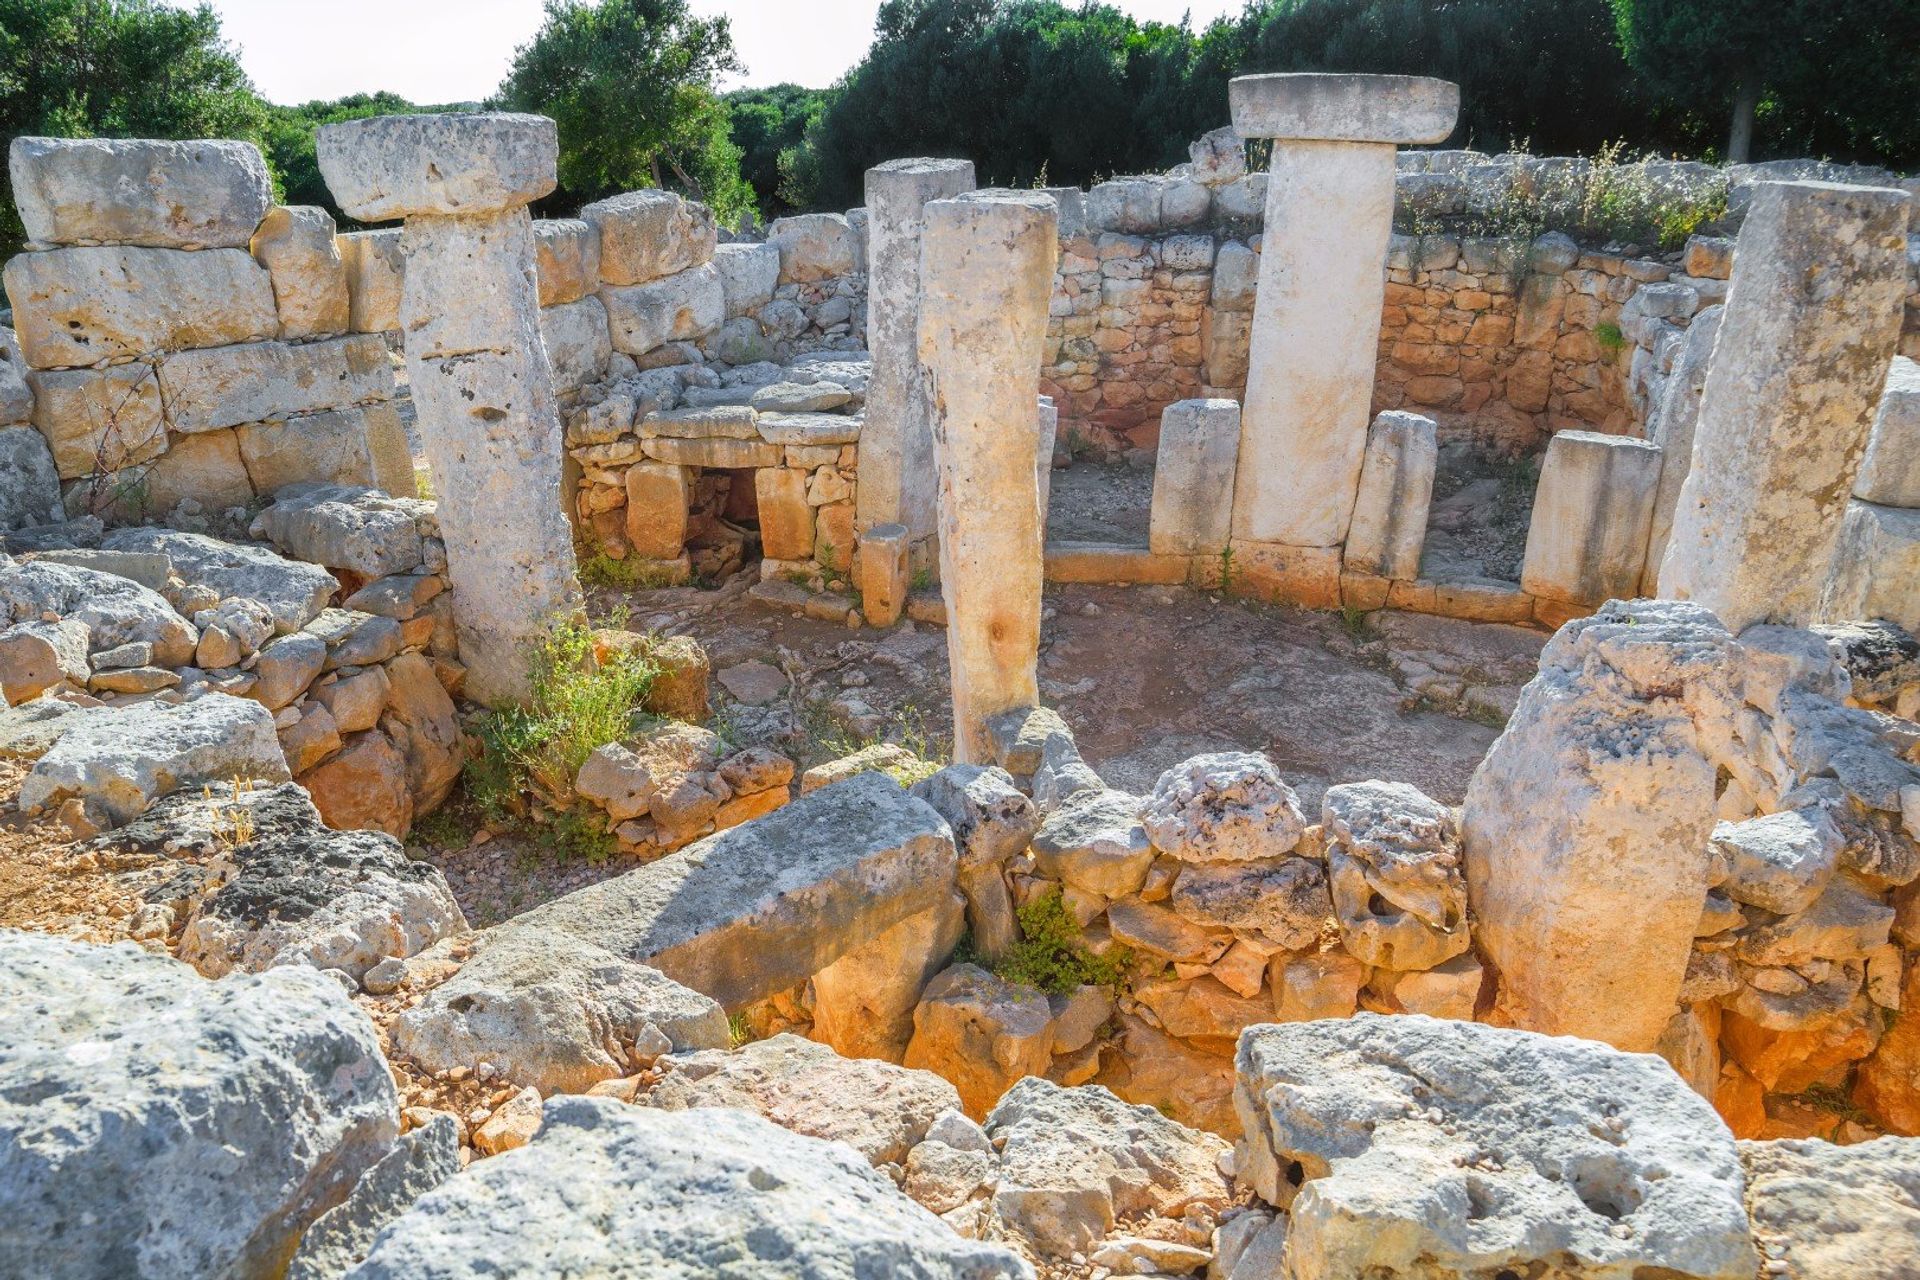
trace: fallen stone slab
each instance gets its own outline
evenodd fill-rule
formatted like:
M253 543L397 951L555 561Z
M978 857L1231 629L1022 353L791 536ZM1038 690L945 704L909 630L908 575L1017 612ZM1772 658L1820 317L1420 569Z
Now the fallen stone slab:
M1734 1140L1710 1106L1657 1056L1623 1053L1594 1042L1411 1015L1361 1014L1352 1018L1248 1028L1239 1041L1235 1105L1248 1138L1241 1174L1266 1201L1290 1210L1289 1274L1294 1280L1496 1274L1645 1275L1750 1280L1758 1265L1748 1233Z
M1886 1137L1845 1147L1814 1139L1737 1143L1747 1182L1746 1196L1756 1244L1762 1257L1763 1274L1793 1280L1920 1276L1920 1138Z
M135 642L151 643L155 661L172 667L190 662L198 638L192 626L158 593L114 573L35 560L0 565L0 622L42 621L48 613L88 625L93 648L108 649Z
M690 1280L721 1275L782 1275L822 1280L861 1276L914 1277L919 1280L1032 1280L1032 1268L1006 1247L961 1239L847 1147L788 1132L759 1117L731 1109L673 1113L590 1097L549 1100L542 1129L529 1145L477 1164L427 1194L380 1235L354 1280L471 1280L502 1275L537 1280L592 1274L614 1280Z
M952 1084L938 1075L874 1059L843 1057L826 1045L791 1034L781 1034L728 1051L723 1047L695 1053L677 1053L656 1064L662 1078L637 1100L646 1105L676 1110L704 1107L734 1107L755 1112L788 1130L818 1138L845 1142L874 1164L902 1163L941 1114L959 1109L960 1099Z
M1062 1257L1088 1249L1120 1220L1147 1215L1178 1219L1190 1205L1222 1209L1234 1199L1232 1187L1218 1165L1231 1149L1223 1139L1176 1123L1151 1106L1127 1104L1101 1085L1064 1088L1036 1076L1017 1082L987 1117L986 1130L1001 1151L1001 1173L991 1209L998 1226L1044 1254Z
M228 542L205 535L151 527L132 527L110 531L102 541L105 549L165 554L170 558L175 572L188 584L203 586L218 593L222 599L236 596L259 601L273 613L277 632L283 635L300 629L318 615L341 584L321 566L288 559L264 546Z
M793 987L897 922L945 902L954 889L957 861L950 829L933 809L881 774L864 774L812 793L754 822L716 834L654 862L554 900L516 918L516 925L545 927L586 939L712 997L731 1010Z
M55 699L42 697L13 707L0 708L0 759L36 760L45 755L66 731L93 709Z
M182 787L245 779L276 783L291 779L269 712L256 701L211 694L179 707L156 703L97 709L75 723L37 762L22 784L18 803L23 813L42 813L77 798L97 824L116 827L136 819L156 800Z
M0 1038L0 1255L9 1274L53 1280L277 1275L305 1229L391 1148L398 1134L397 1096L373 1027L330 976L299 966L209 983L181 963L128 946L98 947L6 930L0 933L0 1007L7 1010L7 1034Z
M663 1053L725 1048L730 1038L726 1014L717 1003L646 966L621 958L588 941L554 931L509 925L476 935L477 951L457 973L396 1019L391 1033L395 1047L437 1074L487 1061L513 1085L536 1087L542 1093L583 1092L597 1082L633 1072Z
M287 1280L336 1280L362 1261L382 1227L408 1209L422 1195L460 1171L458 1126L452 1115L436 1114L428 1124L405 1133L394 1147L363 1174L346 1199L320 1216L303 1236L287 1273Z
M295 964L342 971L357 980L382 959L411 956L445 937L465 931L465 918L440 872L429 863L408 859L397 841L379 832L329 830L305 789L292 781L259 789L222 782L165 798L143 817L95 842L96 848L196 858L201 876L179 944L177 956L210 978Z

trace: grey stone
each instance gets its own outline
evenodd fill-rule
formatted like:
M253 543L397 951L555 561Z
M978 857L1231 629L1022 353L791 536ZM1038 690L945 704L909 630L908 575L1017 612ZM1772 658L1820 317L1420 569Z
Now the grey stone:
M301 561L347 570L368 578L417 570L424 560L421 525L431 525L435 505L418 499L386 496L377 490L355 486L304 484L279 489L273 503L253 519L251 535L269 540L283 552Z
M641 357L671 342L700 340L716 332L726 320L724 291L718 271L708 263L644 284L627 287L604 286L599 296L607 309L613 350Z
M1920 1138L1885 1137L1844 1147L1813 1139L1738 1143L1755 1242L1763 1259L1763 1274L1793 1280L1841 1280L1853 1277L1902 1277L1920 1273Z
M287 1273L287 1280L338 1280L363 1259L382 1228L409 1208L419 1197L461 1171L458 1122L450 1115L435 1114L428 1123L401 1136L394 1148L363 1173L345 1200L322 1214L304 1234Z
M65 519L58 474L46 440L37 429L25 425L0 427L0 531L55 523Z
M392 398L395 383L383 340L374 335L353 335L324 341L296 343L264 342L172 353L159 366L158 379L170 430L186 433L212 430Z
M1009 711L990 719L987 726L993 750L993 763L1005 769L1016 778L1029 778L1041 767L1043 756L1049 747L1062 742L1070 750L1073 745L1072 730L1058 713L1049 708L1033 707Z
M1179 915L1204 925L1255 935L1267 949L1306 950L1315 946L1322 926L1332 911L1326 870L1318 863L1298 856L1271 860L1184 866L1174 884L1168 904Z
M327 210L313 206L277 206L263 218L249 245L254 256L270 273L283 339L299 339L340 334L349 331L351 312L350 293L342 256L336 241L337 226Z
M315 139L320 172L343 212L364 223L423 215L479 214L524 205L552 191L556 183L557 127L552 119L533 115L502 113L450 113L427 115L382 116L323 126Z
M835 413L793 413L768 411L760 414L757 423L760 437L770 443L785 446L804 446L850 444L860 442L864 421L861 416Z
M1398 971L1429 969L1465 951L1470 942L1460 841L1450 810L1406 783L1369 782L1331 786L1323 798L1322 816L1333 903L1346 949L1365 964Z
M738 318L772 300L778 284L779 272L779 254L777 246L758 243L734 243L716 246L711 260L721 274L728 318Z
M536 1280L586 1272L610 1280L687 1280L720 1275L779 1274L801 1280L850 1280L857 1276L909 1276L932 1280L1032 1280L1032 1268L1006 1247L963 1240L846 1147L790 1133L756 1116L729 1110L670 1112L590 1097L548 1100L542 1129L529 1145L483 1162L428 1193L380 1235L353 1280L414 1280L429 1275L450 1280L505 1274Z
M239 596L258 601L272 611L277 629L282 635L298 630L318 615L341 584L321 566L284 558L265 546L228 542L205 535L151 527L132 527L110 531L103 539L105 549L167 555L181 580L211 589L221 598Z
M519 923L569 933L646 964L734 1009L792 987L895 923L945 902L954 885L956 859L950 830L938 814L883 775L867 773L807 795L749 824L716 834L657 861L546 903L517 918Z
M1179 401L1163 410L1149 523L1149 547L1158 555L1217 555L1228 545L1230 511L1219 495L1230 491L1238 457L1240 416L1238 403L1223 398Z
M281 783L290 777L269 712L256 702L211 694L181 706L152 703L102 709L73 725L37 762L21 786L19 804L24 813L43 812L77 798L106 825L120 825L140 816L153 801L181 787L244 779Z
M598 1081L630 1073L652 1056L637 1049L661 1034L675 1052L726 1048L729 1034L726 1013L711 999L671 981L658 971L616 956L591 942L551 930L507 924L476 936L477 950L453 976L396 1019L392 1031L394 1047L437 1074L487 1061L513 1085L538 1087L542 1094L583 1091Z
M1166 770L1139 811L1141 821L1156 848L1184 862L1238 861L1276 858L1294 849L1307 825L1295 794L1264 755L1239 751L1199 755Z
M1920 508L1920 364L1901 355L1892 360L1880 399L1868 445L1854 483L1854 496L1869 503L1904 508Z
M81 718L89 714L91 709L51 698L39 698L11 707L0 708L0 758L16 760L35 760L41 757Z
M248 695L272 712L287 706L303 693L323 669L327 656L325 640L303 632L277 638L261 648L253 672L258 681Z
M926 801L950 824L962 869L1001 865L1024 850L1037 830L1038 818L1031 801L1016 788L1009 773L998 767L960 764L949 766L913 785L911 794Z
M128 946L98 947L8 931L0 933L0 1004L9 1010L9 1031L0 1045L0 1254L17 1274L45 1280L277 1275L304 1230L392 1147L398 1132L397 1096L373 1027L331 977L302 966L210 983L175 961Z
M1834 872L1845 838L1831 817L1822 808L1815 807L1761 816L1737 823L1717 823L1712 834L1712 847L1729 871L1720 888L1735 900L1783 915L1800 911L1820 896Z
M172 571L172 562L165 554L105 550L94 548L72 548L37 552L34 558L41 561L88 569L129 579L156 592L166 591Z
M1268 1202L1290 1210L1289 1275L1301 1280L1354 1276L1491 1275L1504 1268L1528 1275L1537 1266L1570 1276L1652 1274L1746 1280L1758 1270L1740 1194L1741 1177L1732 1136L1705 1101L1653 1055L1624 1054L1597 1043L1411 1015L1363 1015L1252 1028L1240 1040L1234 1101L1249 1138L1242 1175Z
M753 392L750 403L756 411L771 413L810 413L837 409L847 404L852 397L845 388L824 381L807 384L781 382L759 387Z
M168 666L190 662L197 637L192 627L159 594L119 575L33 560L0 565L0 607L7 622L38 621L49 613L88 625L94 646L108 648L138 640L152 642L157 659Z
M1140 799L1126 792L1103 790L1077 793L1049 812L1030 841L1039 870L1069 886L1109 898L1122 898L1140 889L1155 853L1137 816Z
M241 249L219 249L191 252L173 249L115 246L58 249L17 255L4 266L5 292L13 304L21 351L33 369L55 369L91 366L104 360L275 338L279 327L269 274Z
M1312 73L1237 76L1228 86L1234 127L1242 137L1351 142L1429 144L1441 142L1452 132L1459 110L1459 85L1426 77Z
M580 217L597 231L600 242L600 278L605 284L619 287L641 285L706 264L716 254L716 229L713 215L707 207L664 190L646 189L622 193L582 207Z
M16 137L9 150L9 167L16 205L28 239L44 245L105 243L177 248L245 248L272 201L269 175L259 148L248 142L207 140L175 141L96 138Z

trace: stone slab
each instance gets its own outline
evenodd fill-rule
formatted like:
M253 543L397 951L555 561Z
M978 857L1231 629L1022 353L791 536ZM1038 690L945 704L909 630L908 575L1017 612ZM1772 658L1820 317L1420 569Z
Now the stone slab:
M78 367L150 353L227 345L275 337L279 328L270 275L242 249L219 249L200 252L142 247L80 247L17 255L4 266L5 290L14 310L20 348L28 364L37 369Z
M1149 545L1156 554L1181 556L1215 555L1228 545L1231 529L1231 500L1240 439L1240 405L1224 398L1177 401L1162 412L1149 522Z
M206 431L391 398L395 385L384 342L368 334L297 344L273 341L174 353L159 366L158 378L170 429L183 433Z
M1229 100L1234 128L1242 137L1415 145L1440 144L1452 133L1459 113L1460 91L1458 84L1427 77L1315 73L1280 73L1237 77L1229 82Z
M15 203L29 240L43 245L120 244L174 248L245 248L271 203L271 187L265 161L256 145L239 141L16 137L9 148L9 169Z
M376 222L424 214L452 215L481 213L522 206L551 192L555 188L558 147L556 122L536 115L479 112L375 117L322 126L316 138L316 155L322 175L342 211L362 222Z

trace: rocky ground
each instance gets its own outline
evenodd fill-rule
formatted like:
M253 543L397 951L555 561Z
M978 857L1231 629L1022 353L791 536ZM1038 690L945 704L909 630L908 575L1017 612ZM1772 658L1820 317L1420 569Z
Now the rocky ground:
M1443 453L1435 477L1427 538L1422 559L1422 576L1431 580L1452 581L1479 579L1517 583L1521 572L1538 472L1538 459L1509 460L1451 447Z
M1052 471L1046 536L1049 541L1102 542L1146 546L1155 470L1150 460L1141 465L1122 460L1102 460L1083 458Z

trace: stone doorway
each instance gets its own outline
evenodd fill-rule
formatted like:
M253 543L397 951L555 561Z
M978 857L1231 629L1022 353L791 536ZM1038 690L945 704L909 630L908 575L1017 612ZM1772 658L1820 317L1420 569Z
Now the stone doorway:
M695 468L690 478L686 552L695 581L717 583L758 562L763 552L753 468Z

